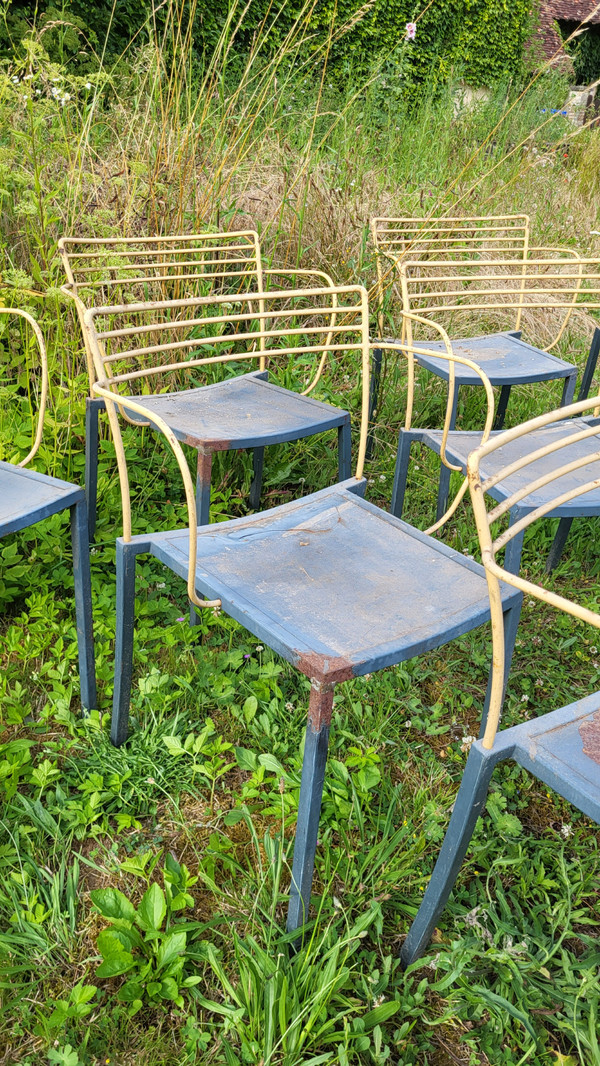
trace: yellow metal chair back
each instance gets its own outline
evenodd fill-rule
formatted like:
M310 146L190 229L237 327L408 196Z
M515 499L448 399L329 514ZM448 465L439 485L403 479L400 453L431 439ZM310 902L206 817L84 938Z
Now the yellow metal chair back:
M600 449L571 462L560 462L560 450L583 439L599 437L599 426L595 421L582 428L581 424L565 425L564 433L560 438L521 457L486 479L481 478L480 469L482 461L492 452L551 423L588 412L598 415L600 408L600 396L595 396L543 415L491 438L471 453L468 460L468 480L490 597L493 641L493 671L491 699L483 742L485 748L491 749L498 727L503 691L504 663L503 622L499 581L504 581L528 595L600 628L600 612L588 608L509 571L497 562L497 554L534 522L574 499L600 487ZM590 465L592 476L566 492L559 492L509 526L504 532L493 535L491 527L521 501L563 476ZM519 488L501 502L494 504L487 495L496 484L519 473ZM527 479L527 469L533 462L555 453L557 460L554 469L542 477Z
M524 326L529 327L528 332L543 331L550 340L542 348L547 352L557 344L574 314L587 314L600 308L600 277L598 261L579 257L568 249L560 256L546 256L524 261L503 259L493 255L451 260L443 258L423 260L403 259L399 264L403 309L444 323L447 330L464 336L465 330L473 330L473 323L484 326L477 331L488 333L498 332L498 327L516 330Z
M294 278L307 277L317 284L334 285L329 275L319 270L271 268L264 267L258 233L253 230L145 237L112 238L62 237L57 244L68 282L61 290L75 302L84 338L91 396L94 379L94 367L85 325L85 312L89 307L113 304L175 300L214 294L231 295L247 292L262 292L272 277L278 281L290 274Z
M84 320L85 312L89 307L132 302L162 301L218 293L235 293L249 290L260 291L264 286L263 268L258 234L254 230L217 233L147 237L113 238L62 237L57 245L68 281L61 290L75 302L84 338L91 391L94 379L94 371Z
M497 258L523 260L528 257L530 241L530 221L528 215L421 217L412 216L396 217L376 217L371 220L371 234L375 250L378 281L378 309L380 334L384 331L383 304L386 289L398 281L397 268L404 257L413 260L473 258L483 253L487 255L494 253Z

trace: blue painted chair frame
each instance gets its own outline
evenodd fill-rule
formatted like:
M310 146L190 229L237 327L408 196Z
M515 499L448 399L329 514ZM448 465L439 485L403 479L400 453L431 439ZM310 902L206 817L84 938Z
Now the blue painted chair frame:
M196 607L220 607L309 678L311 683L287 927L294 931L307 921L310 901L334 690L340 682L395 664L438 647L484 623L489 616L484 572L475 562L365 501L363 472L368 418L369 350L367 293L361 286L339 288L339 306L332 344L340 355L358 352L362 366L362 417L356 476L338 485L260 514L204 527L197 525L194 490L180 443L165 421L130 399L123 400L99 382L95 388L105 399L115 440L123 494L125 536L117 541L117 627L112 739L116 745L126 741L132 676L136 556L148 552L187 581L188 597ZM155 421L175 453L185 486L189 520L187 528L132 537L129 513L127 471L116 409L120 404ZM298 349L305 354L311 342L318 347L323 334L315 308L331 299L329 290L311 290L311 313L300 331L295 323ZM502 608L506 615L506 669L508 673L521 601L521 595L503 586ZM288 302L288 293L266 295L264 318L273 317L277 301ZM269 336L289 337L284 311L278 311L276 332L271 325ZM102 369L90 314L90 332L100 378Z
M46 352L43 337L37 324L29 314L15 308L0 308L0 314L16 315L26 320L34 331L40 352L41 368L41 383L38 421L33 445L27 456L17 465L0 460L0 537L18 532L68 508L70 512L78 652L82 707L87 710L94 709L97 705L91 598L91 580L86 502L83 489L58 479L24 468L34 456L41 441L48 388Z
M526 527L564 504L598 490L600 483L600 439L587 419L576 417L600 405L600 396L531 421L495 437L471 453L468 462L468 478L490 596L494 661L491 696L484 735L472 745L443 845L421 905L400 953L404 967L414 962L424 950L449 897L469 845L478 816L482 813L493 771L500 761L513 760L596 821L600 821L600 692L534 719L497 733L504 690L504 636L499 581L506 582L531 597L563 611L600 629L600 614L521 577L496 562L496 554L521 536ZM550 472L540 477L535 469L539 429L554 425L562 426L560 438L548 444L556 461L562 446L562 457ZM485 478L485 464L494 451L503 452L514 440L529 441L533 446L520 448L521 457L492 478ZM511 475L524 472L529 465L536 472L532 481L522 475L518 488L487 514L486 497L492 495L495 477L506 482ZM491 526L519 502L526 512L503 533L492 540ZM595 440L595 452L568 459L572 444L582 438L578 422L584 423L588 439ZM583 477L575 486L572 481L573 470L581 471ZM552 483L556 491L554 499L548 498L547 488ZM561 413L573 418L571 422L556 422Z

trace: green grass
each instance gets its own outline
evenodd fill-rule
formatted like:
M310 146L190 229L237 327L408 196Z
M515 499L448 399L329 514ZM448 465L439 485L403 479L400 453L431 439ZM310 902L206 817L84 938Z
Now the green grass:
M205 614L199 628L189 630L184 585L155 561L139 559L131 739L118 751L108 741L114 644L114 541L121 527L113 444L103 439L100 464L101 507L92 567L100 712L85 720L79 715L76 642L67 523L59 516L1 543L0 947L0 1042L6 1063L76 1066L313 1065L468 1066L593 1066L598 1063L598 834L595 826L519 769L500 768L454 893L426 957L404 975L397 954L438 852L466 757L464 738L477 733L490 645L483 631L423 658L337 687L316 869L314 926L305 947L293 954L284 930L309 683L224 615ZM536 242L596 248L599 134L590 130L574 138L560 119L547 124L541 110L562 103L560 84L545 78L503 119L515 92L505 86L473 113L454 116L450 91L411 116L375 75L365 92L343 92L289 54L260 71L254 60L235 83L227 75L225 44L203 80L183 56L177 72L162 68L159 41L111 76L92 76L92 91L31 46L33 80L0 84L0 158L4 299L33 309L47 335L54 391L38 468L78 481L83 478L83 358L78 327L59 293L55 243L61 233L129 234L201 226L257 226L273 263L327 268L339 282L375 281L367 228L370 215L431 210L457 202L459 211L529 211ZM580 624L526 604L506 700L505 724L548 711L600 686L600 641ZM153 883L169 896L169 855L187 870L181 903L141 930L147 956L173 932L185 935L184 963L166 997L145 997L138 1011L122 991L132 974L97 977L108 921L91 895L112 888L136 909ZM130 432L126 439L133 475L135 530L182 522L182 494L158 441ZM27 388L33 358L21 329L3 321L0 435L6 456L24 455L35 396ZM272 449L267 456L264 497L272 505L333 481L337 464L332 441L325 438ZM389 365L367 495L382 506L389 504L404 382L402 371ZM577 521L554 580L565 594L598 596L599 567L594 520ZM244 513L251 472L248 456L227 454L214 465L213 519ZM409 475L407 517L423 528L432 520L437 480L436 458L415 450ZM553 385L522 390L511 399L511 422L558 403L559 388ZM526 541L523 566L539 579L555 526L542 522ZM356 366L351 359L328 380L320 395L357 405ZM424 377L419 388L418 418L433 426L444 412L440 384ZM462 551L476 553L475 531L465 502L444 538ZM559 354L583 365L589 328L580 322L563 340ZM477 426L482 418L479 395L464 399L460 424ZM63 107L48 97L56 83L72 97ZM23 84L41 87L35 101L22 101Z

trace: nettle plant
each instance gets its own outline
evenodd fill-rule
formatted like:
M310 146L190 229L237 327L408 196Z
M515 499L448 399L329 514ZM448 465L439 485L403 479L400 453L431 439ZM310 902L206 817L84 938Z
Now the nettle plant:
M192 906L194 901L188 890L198 880L189 873L185 864L179 864L171 855L167 855L163 872L164 891L155 881L147 888L137 908L119 889L111 888L91 891L92 902L100 913L111 925L97 937L97 948L103 960L96 973L96 979L107 979L127 974L127 979L117 993L117 999L128 1005L128 1014L133 1017L144 1005L163 1006L173 1003L180 1007L184 1005L183 991L197 984L202 978L184 975L188 932L174 916Z

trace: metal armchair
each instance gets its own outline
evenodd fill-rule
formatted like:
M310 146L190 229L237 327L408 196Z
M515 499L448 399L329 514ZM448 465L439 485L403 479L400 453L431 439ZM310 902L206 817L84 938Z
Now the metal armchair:
M445 838L426 893L400 953L405 967L417 959L425 948L451 892L467 850L478 816L483 810L492 773L499 762L512 759L596 821L600 820L599 692L532 720L497 733L504 686L504 624L500 596L501 582L507 583L527 595L600 629L600 613L515 574L510 564L499 565L497 553L515 543L530 524L572 501L600 494L600 441L597 425L578 417L593 409L597 415L600 396L539 417L490 439L471 454L468 461L468 479L489 591L494 655L490 704L483 736L472 745ZM530 447L519 447L519 457L489 477L485 468L495 452L509 458L509 448L517 441ZM518 506L525 512L503 532L493 536L492 524ZM496 485L514 478L510 493L488 511L489 499ZM554 426L562 426L555 438L538 448L538 431ZM577 452L582 440L593 445L584 455ZM553 469L545 470L539 464L550 455ZM572 417L570 422L556 422L563 414Z
M271 279L309 279L318 284L333 285L327 273L316 270L267 268L263 264L258 233L249 231L123 238L90 238L62 237L57 244L68 281L61 290L74 301L83 334L91 395L86 402L86 484L91 539L96 534L99 414L105 402L94 394L95 373L85 315L88 308L136 303L158 303L211 295L235 296L264 291ZM253 438L247 409L242 415L247 419L243 438L221 439L219 449L253 448L253 479L250 491L250 507L256 510L260 503L265 448L259 433ZM208 522L210 499L210 463L207 459L198 506L202 522ZM281 440L294 440L285 412L280 410ZM331 408L339 419L338 425L348 424L348 413ZM236 407L235 385L231 385L231 406ZM259 369L266 371L263 359ZM246 395L240 402L250 401Z
M32 446L26 457L15 464L0 460L0 537L22 530L67 508L70 510L78 651L82 707L88 710L96 708L96 689L91 598L91 586L87 515L84 491L77 486L26 468L37 452L42 439L44 418L48 392L48 368L45 342L39 327L31 315L21 309L0 307L0 314L20 317L28 323L34 333L39 351L41 371L38 417Z
M189 600L198 608L220 607L309 678L311 683L287 926L293 931L308 920L320 811L335 686L348 679L390 666L438 647L482 624L489 616L484 570L470 559L365 501L363 472L368 418L370 340L367 293L360 285L333 289L264 293L261 311L248 310L248 296L226 317L222 299L182 301L181 311L198 320L212 311L216 319L239 329L238 338L253 359L256 334L248 328L259 320L269 358L311 357L318 368L326 350L351 368L359 362L362 378L362 413L356 474L335 486L259 514L209 526L198 526L194 487L178 436L151 398L121 397L114 362L107 362L104 345L108 338L103 323L108 311L92 310L85 313L98 380L94 390L105 400L116 447L124 507L124 536L117 541L117 624L112 739L117 746L127 739L132 670L136 555L148 552L186 580ZM126 458L120 433L119 406L161 431L175 455L185 490L188 526L165 532L132 535ZM501 594L506 615L506 671L511 659L521 595L504 587Z

